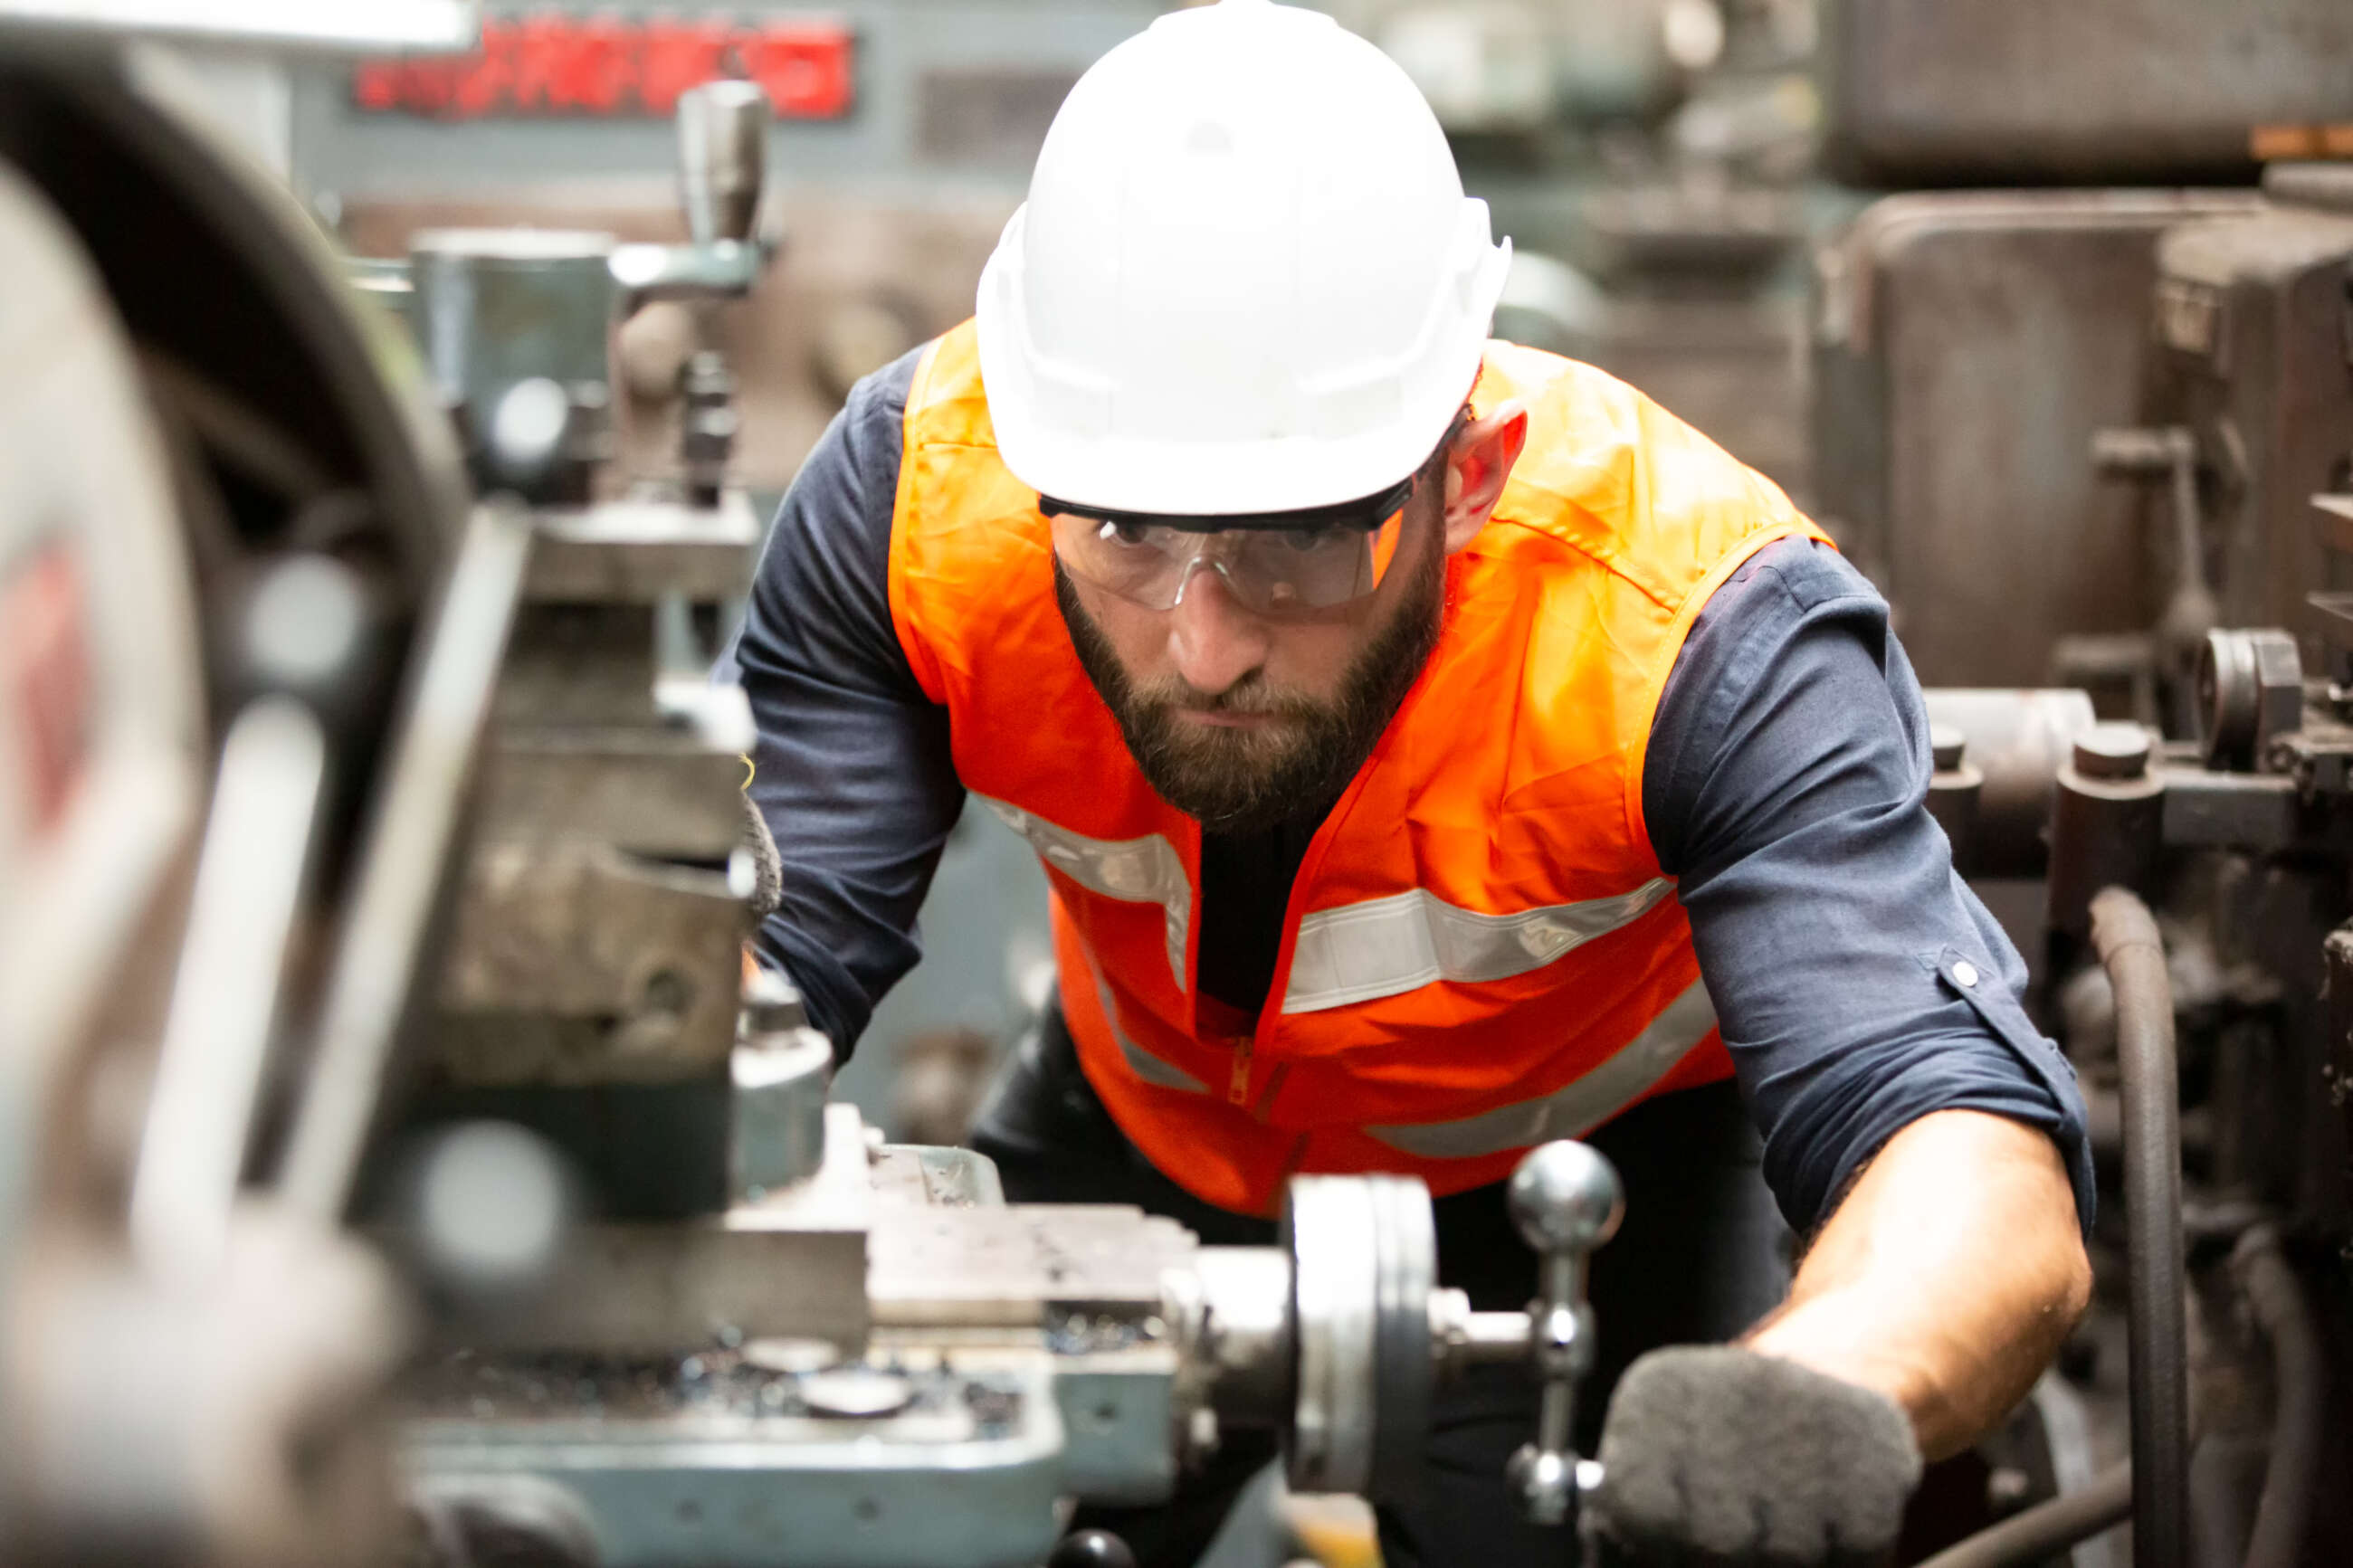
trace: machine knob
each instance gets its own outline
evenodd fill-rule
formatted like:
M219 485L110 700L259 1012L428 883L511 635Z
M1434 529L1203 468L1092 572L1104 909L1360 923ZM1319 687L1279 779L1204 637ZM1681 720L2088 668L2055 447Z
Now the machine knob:
M1609 1160L1585 1144L1563 1140L1531 1150L1515 1170L1506 1193L1513 1219L1525 1241L1539 1254L1539 1291L1528 1309L1528 1352L1541 1389L1536 1436L1511 1458L1506 1476L1528 1520L1542 1526L1571 1523L1585 1468L1571 1448L1577 1384L1592 1364L1594 1325L1586 1296L1590 1254L1614 1236L1625 1212L1622 1184Z
M1067 1536L1059 1543L1048 1560L1046 1568L1137 1568L1137 1560L1129 1547L1116 1535L1100 1530L1083 1530Z
M1610 1162L1585 1143L1560 1140L1538 1147L1525 1156L1509 1182L1508 1199L1512 1217L1525 1243L1540 1254L1561 1252L1589 1253L1610 1239L1624 1217L1623 1186Z

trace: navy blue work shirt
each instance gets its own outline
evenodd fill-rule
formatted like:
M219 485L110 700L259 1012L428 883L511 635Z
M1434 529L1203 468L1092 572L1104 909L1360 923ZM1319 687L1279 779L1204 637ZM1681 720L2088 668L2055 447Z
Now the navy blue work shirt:
M1763 548L1703 606L1663 692L1645 759L1643 808L1660 865L1676 882L1720 1027L1764 1147L1764 1175L1793 1227L1810 1231L1876 1150L1910 1121L1942 1109L1989 1111L2047 1131L2063 1153L2087 1228L2094 1188L2084 1108L2071 1068L2021 1010L2027 970L2012 944L1952 867L1948 840L1924 807L1931 762L1924 699L1878 593L1836 552L1797 538ZM919 960L914 919L965 795L950 758L947 714L914 680L889 614L887 565L907 398L920 349L860 382L794 481L761 560L744 626L720 672L743 681L759 730L753 791L783 858L783 903L754 938L761 957L795 979L818 1026L847 1053L883 994ZM1204 868L1202 984L1228 1000L1271 972L1291 875L1221 880Z

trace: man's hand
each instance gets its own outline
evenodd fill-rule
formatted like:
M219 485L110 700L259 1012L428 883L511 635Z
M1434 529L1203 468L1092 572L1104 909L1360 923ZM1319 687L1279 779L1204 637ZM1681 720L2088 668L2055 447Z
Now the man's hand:
M1609 1557L1664 1568L1865 1568L1884 1559L1894 1546L1922 1464L1906 1413L1886 1395L1781 1359L1735 1347L1677 1347L1650 1352L1626 1371L1611 1399L1599 1452L1605 1479L1586 1505L1586 1517Z
M1788 1303L1747 1337L1748 1349L1668 1349L1641 1358L1627 1372L1612 1399L1599 1451L1606 1479L1588 1506L1597 1534L1639 1563L1793 1567L1872 1564L1892 1547L1922 1461L1959 1451L2022 1397L2088 1300L2089 1276L2065 1171L2050 1139L2033 1128L1970 1110L1926 1116L1888 1141L1810 1246Z

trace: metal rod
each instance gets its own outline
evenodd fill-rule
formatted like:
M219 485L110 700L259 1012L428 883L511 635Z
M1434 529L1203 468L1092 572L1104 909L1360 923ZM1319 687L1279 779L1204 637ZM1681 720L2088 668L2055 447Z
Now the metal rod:
M1547 1382L1542 1386L1536 1441L1539 1447L1550 1452L1564 1453L1569 1449L1573 1436L1575 1407L1574 1384L1561 1382Z
M2131 1466L2126 1463L2102 1474L2083 1489L2048 1500L1963 1540L1919 1564L1919 1568L2019 1568L2040 1562L2119 1524L2133 1512L2135 1500Z
M1525 1310L1496 1310L1466 1312L1460 1357L1463 1364L1508 1364L1526 1362L1530 1352L1531 1320Z

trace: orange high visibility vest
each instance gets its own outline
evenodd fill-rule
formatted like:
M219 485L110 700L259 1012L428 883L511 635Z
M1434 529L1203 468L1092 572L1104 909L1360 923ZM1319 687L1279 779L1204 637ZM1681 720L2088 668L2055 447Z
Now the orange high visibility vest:
M1268 1005L1252 1026L1196 988L1200 829L1152 792L1074 655L1054 601L1048 523L997 454L970 324L931 346L911 385L889 564L891 613L916 679L950 713L954 762L965 786L1029 840L1049 871L1063 1004L1083 1070L1117 1123L1157 1167L1202 1198L1233 1211L1270 1213L1291 1173L1395 1171L1419 1174L1440 1194L1500 1179L1535 1142L1582 1133L1648 1096L1731 1074L1674 887L1655 858L1642 816L1642 761L1661 690L1699 607L1745 559L1774 539L1823 535L1772 485L1625 384L1590 367L1507 343L1491 343L1473 400L1481 413L1514 397L1529 408L1529 441L1491 522L1447 567L1447 622L1429 666L1308 848L1293 889Z

